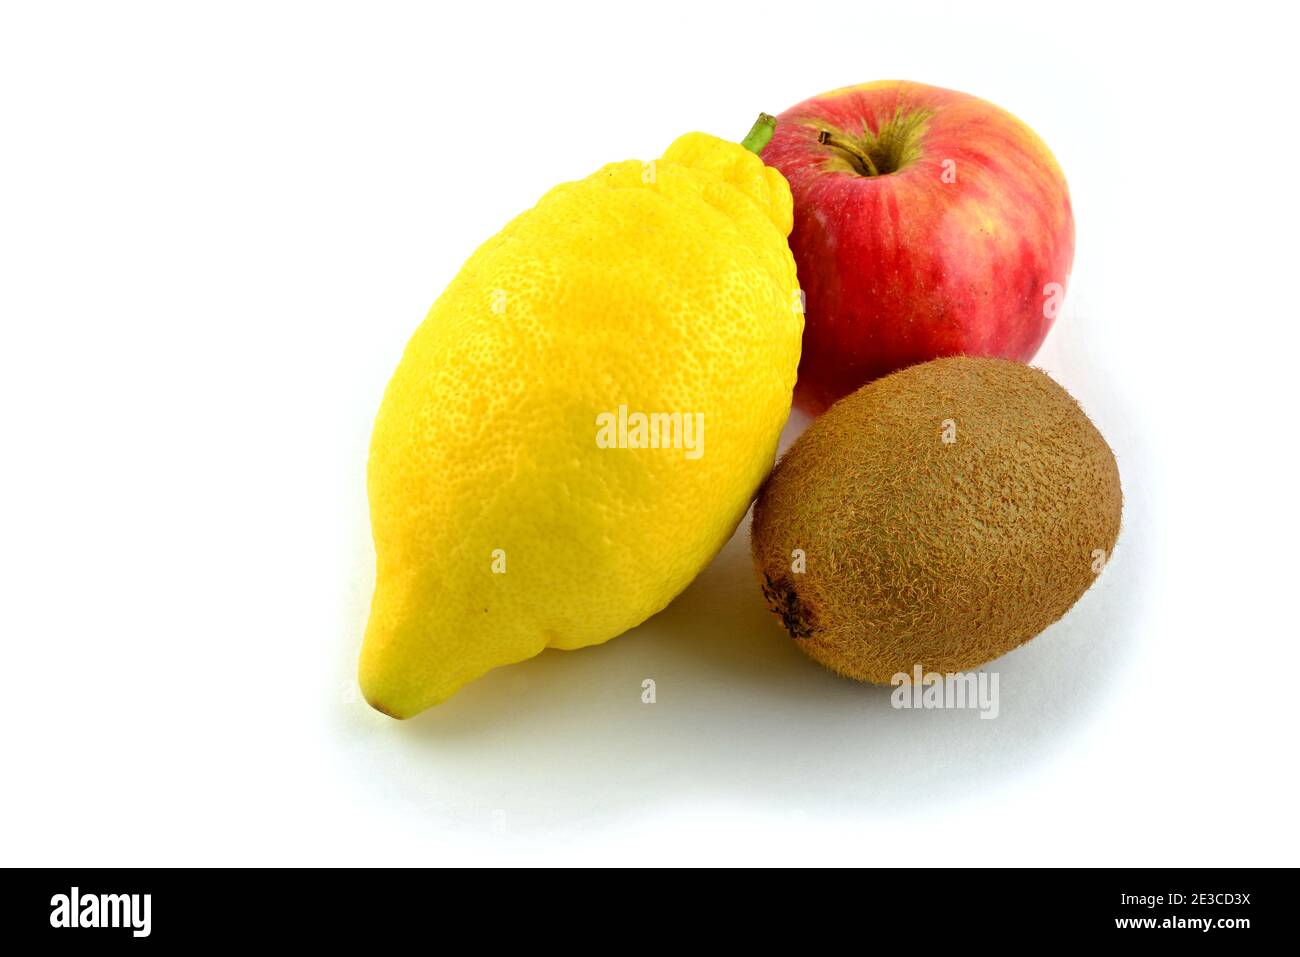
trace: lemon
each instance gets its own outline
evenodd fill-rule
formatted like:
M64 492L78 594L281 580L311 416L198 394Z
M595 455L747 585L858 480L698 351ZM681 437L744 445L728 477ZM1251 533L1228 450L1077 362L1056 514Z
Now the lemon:
M804 318L788 237L793 205L786 180L748 149L699 132L676 139L660 160L616 162L579 181L557 186L473 254L413 335L383 397L371 441L368 480L377 580L358 670L362 691L373 708L403 719L444 700L466 683L493 668L535 656L545 648L574 649L607 641L661 610L695 577L732 535L773 462L779 433L788 416Z

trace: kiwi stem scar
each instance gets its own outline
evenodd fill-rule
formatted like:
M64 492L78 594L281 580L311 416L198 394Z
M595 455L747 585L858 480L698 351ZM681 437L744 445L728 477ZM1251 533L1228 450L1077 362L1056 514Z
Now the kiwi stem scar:
M796 591L791 582L786 578L773 579L771 575L765 574L762 590L770 608L781 620L788 633L795 639L803 639L811 636L814 628L809 612L800 602Z

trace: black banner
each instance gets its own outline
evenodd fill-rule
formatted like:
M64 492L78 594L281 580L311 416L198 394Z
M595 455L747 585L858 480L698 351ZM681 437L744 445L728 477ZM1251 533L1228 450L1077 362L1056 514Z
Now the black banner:
M568 909L567 921L602 923L626 917L632 938L653 926L713 922L714 932L770 934L776 913L791 925L831 921L840 932L856 925L870 938L897 936L921 944L928 933L940 933L947 945L967 934L972 943L987 943L990 931L1003 938L1043 941L1119 940L1180 945L1199 939L1227 946L1292 937L1291 893L1295 871L1182 869L1131 870L940 870L879 868L871 871L800 873L771 878L732 873L708 890L691 887L691 877L646 875L625 882L601 878L582 890L582 874L566 875L560 899L545 889L556 886L536 875L349 870L7 870L2 914L8 934L54 944L75 941L95 946L144 947L155 941L213 944L224 942L374 944L375 934L428 934L433 921L471 928L487 917L492 932L532 926L539 935Z

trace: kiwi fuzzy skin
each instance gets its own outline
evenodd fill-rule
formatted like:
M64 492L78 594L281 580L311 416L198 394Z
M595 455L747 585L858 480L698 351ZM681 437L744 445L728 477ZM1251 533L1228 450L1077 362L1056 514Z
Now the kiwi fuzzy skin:
M789 449L760 490L751 525L751 548L764 596L797 644L814 659L846 677L881 684L919 664L927 672L949 673L972 670L1025 643L1064 615L1088 588L1114 549L1120 530L1123 492L1113 452L1073 398L1044 372L1013 361L957 356L912 366L863 387L832 406ZM796 548L804 554L804 571L792 571Z

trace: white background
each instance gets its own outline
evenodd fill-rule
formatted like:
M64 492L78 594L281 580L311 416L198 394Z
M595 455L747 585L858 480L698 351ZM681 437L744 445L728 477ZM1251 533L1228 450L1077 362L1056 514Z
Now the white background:
M41 865L490 862L980 864L1293 864L1297 861L1296 210L1295 56L1282 5L994 5L801 3L522 4L6 4L0 16L0 393L4 413L0 566L0 863ZM1079 234L1068 305L1038 360L1081 400L1117 452L1126 494L1125 527L1112 565L1064 622L1000 662L1002 714L891 711L886 692L841 681L799 654L766 612L748 564L746 527L670 609L614 642L497 671L424 716L398 724L367 709L351 678L373 575L363 486L370 420L406 339L470 251L551 186L619 158L651 158L687 129L740 138L755 116L838 86L897 76L990 98L1028 121L1053 148L1070 180ZM658 704L640 704L642 678L657 679Z

